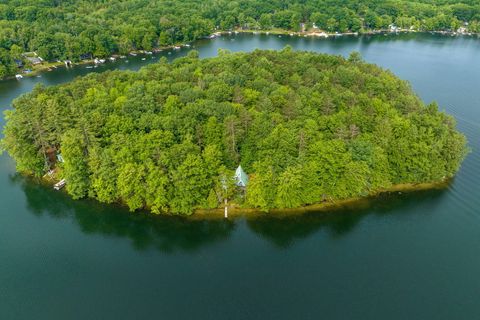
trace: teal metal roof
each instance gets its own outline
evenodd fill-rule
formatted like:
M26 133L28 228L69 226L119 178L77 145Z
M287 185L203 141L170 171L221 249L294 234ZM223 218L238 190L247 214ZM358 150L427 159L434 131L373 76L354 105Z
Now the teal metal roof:
M236 185L242 187L246 187L248 183L248 176L244 171L240 165L239 165L235 172L235 177Z

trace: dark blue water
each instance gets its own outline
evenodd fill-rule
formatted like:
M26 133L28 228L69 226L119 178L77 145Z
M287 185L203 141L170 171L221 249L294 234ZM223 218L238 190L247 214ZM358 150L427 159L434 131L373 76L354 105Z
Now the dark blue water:
M119 207L102 205L92 201L73 201L69 197L16 175L13 162L6 155L0 156L0 319L136 319L140 318L189 319L476 319L480 313L478 298L480 291L480 179L478 142L480 137L480 39L472 37L445 37L426 34L361 37L340 37L333 39L317 39L285 36L233 35L194 44L201 57L215 56L220 47L235 51L250 51L254 49L281 49L287 44L296 49L347 55L356 49L366 60L391 70L401 78L409 81L425 102L436 100L446 111L457 118L459 129L467 135L472 151L452 185L446 190L390 195L329 213L313 213L286 218L264 215L252 219L222 220L192 220L175 217L151 217L141 213L132 214ZM80 66L43 73L41 77L0 82L0 106L2 111L10 107L12 99L29 90L37 83L49 85L64 83L89 72L99 72L111 69L136 69L163 56L172 59L186 54L190 49L165 51L155 57L131 57L93 69Z

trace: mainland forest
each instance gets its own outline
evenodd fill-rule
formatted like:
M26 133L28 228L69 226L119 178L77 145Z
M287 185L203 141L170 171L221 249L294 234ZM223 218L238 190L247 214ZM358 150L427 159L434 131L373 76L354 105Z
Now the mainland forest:
M238 30L267 30L276 29L294 31L315 27L328 32L364 32L388 29L392 24L403 29L421 31L455 31L461 27L473 33L480 32L480 3L476 0L303 0L275 0L271 1L251 0L228 1L224 0L119 0L85 1L31 0L1 0L0 5L0 78L16 75L19 69L30 68L31 61L26 58L25 52L34 52L47 61L70 59L74 62L93 57L105 57L114 53L123 54L136 50L145 50L193 41L207 36L216 31Z
M132 210L147 209L155 213L192 214L196 209L220 207L226 198L243 208L256 208L266 211L275 208L294 208L325 201L366 196L399 184L442 181L454 176L467 152L465 137L456 130L455 119L441 111L435 103L425 105L412 90L409 84L377 66L364 62L358 53L352 53L349 58L305 52L297 52L288 47L280 51L255 51L251 53L232 53L223 49L216 58L200 59L196 50L170 63L165 58L138 71L114 71L87 75L67 84L49 87L39 86L14 101L12 110L6 111L6 124L1 145L15 160L19 172L42 177L48 171L67 181L66 190L75 199L90 197L105 203L123 203ZM239 164L250 177L246 188L236 187L233 177Z

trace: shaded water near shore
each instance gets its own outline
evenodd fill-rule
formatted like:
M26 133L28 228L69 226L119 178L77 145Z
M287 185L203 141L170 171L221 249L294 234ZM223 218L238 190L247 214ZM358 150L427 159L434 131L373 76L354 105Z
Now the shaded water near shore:
M480 185L480 167L478 145L480 134L480 39L469 37L448 37L426 34L397 35L319 39L285 36L235 35L197 42L194 46L202 57L215 56L219 47L235 51L250 51L254 49L280 49L289 44L295 49L347 55L354 50L360 51L366 60L391 70L400 77L411 82L414 89L426 103L435 100L449 113L457 117L459 129L468 136L472 150L457 177L447 189L386 195L332 212L279 217L263 214L255 218L228 220L194 220L177 217L153 217L141 214L132 214L120 207L103 205L91 200L73 201L68 196L14 174L14 163L4 154L0 159L0 319L129 319L147 317L167 319L270 319L306 319L322 317L332 319L455 319L473 319L480 313L477 295L480 290ZM142 61L142 56L132 57L92 69L81 66L44 73L39 77L0 82L0 109L8 109L14 97L30 90L37 82L49 85L63 83L83 74L111 69L136 69L163 56L172 59L186 54L190 49L166 51Z

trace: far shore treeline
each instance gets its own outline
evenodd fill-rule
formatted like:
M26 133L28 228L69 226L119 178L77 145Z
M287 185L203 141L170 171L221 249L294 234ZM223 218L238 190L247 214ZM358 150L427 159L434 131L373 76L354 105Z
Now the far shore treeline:
M31 68L31 62L24 53L34 52L47 61L70 59L75 62L81 59L101 58L114 54L124 54L137 50L147 50L188 42L209 36L214 32L240 29L247 30L283 30L296 32L306 30L322 30L329 33L360 32L395 29L423 31L463 31L476 33L480 32L480 4L478 0L296 0L201 0L107 0L101 1L85 0L81 1L25 0L0 0L0 78L14 75L26 68Z
M156 213L165 212L189 214L198 209L220 207L226 197L240 207L268 210L274 208L293 208L324 201L366 196L399 184L442 181L455 175L467 153L465 137L457 131L454 119L439 110L435 103L426 106L413 92L409 84L377 66L363 62L358 53L352 53L349 59L330 55L293 51L288 47L280 51L255 51L251 53L232 53L221 50L217 58L199 59L196 50L170 64L164 57L159 63L145 67L138 72L120 71L91 74L64 85L49 87L37 86L32 92L15 99L13 110L7 111L2 147L15 159L19 172L41 176L51 169L58 179L67 179L67 192L75 199L90 197L106 203L123 202L132 210L146 208ZM236 187L232 178L235 170L240 163L250 178L246 189Z

